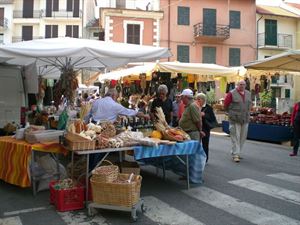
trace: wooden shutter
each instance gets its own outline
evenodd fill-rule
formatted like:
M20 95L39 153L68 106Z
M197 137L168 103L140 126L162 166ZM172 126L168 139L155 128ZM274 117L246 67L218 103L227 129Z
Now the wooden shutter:
M75 38L79 38L79 26L78 25L74 25L73 28L73 37Z
M185 7L179 6L178 9L178 22L177 20L178 25L190 25L190 9L189 7Z
M4 8L0 8L0 26L2 26L3 28L4 24Z
M35 0L23 0L23 18L33 18L34 1Z
M53 0L53 11L59 11L59 0Z
M23 41L32 40L33 38L33 34L32 36L33 27L31 26L22 26L22 39Z
M73 11L73 0L67 0L67 11Z
M240 48L230 48L229 51L229 66L240 66Z
M203 60L202 58L203 63L212 63L216 64L216 48L214 47L203 47Z
M140 25L138 24L127 24L127 43L134 44L140 44Z
M240 11L230 11L230 28L240 29Z
M52 38L57 38L58 36L58 25L52 25Z
M74 0L74 4L73 17L79 17L79 7L80 9L79 4L80 4L79 0Z
M52 37L51 34L51 25L46 25L45 28L45 38L51 38Z
M126 0L116 0L116 8L126 8Z
M66 37L72 37L72 25L66 25Z
M216 9L210 9L204 8L203 11L203 34L206 35L211 36L215 36L216 34Z
M52 0L47 0L46 3L46 17L52 17L52 4L53 4Z
M188 63L189 61L189 46L185 45L178 45L177 48L177 61L181 62L185 62Z
M265 45L272 45L276 46L277 44L277 20L273 20L265 19Z

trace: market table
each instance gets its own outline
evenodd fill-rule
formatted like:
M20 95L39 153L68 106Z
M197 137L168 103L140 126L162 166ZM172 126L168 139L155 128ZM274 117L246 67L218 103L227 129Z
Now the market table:
M34 144L30 144L23 140L17 140L11 136L0 137L0 179L1 179L8 183L22 187L31 187L31 177L30 168L29 168L34 151L44 152L49 153L62 153L66 154L67 150L62 146L58 143L51 142L45 143ZM32 188L35 189L35 187Z
M292 135L291 128L286 126L282 126L274 125L263 124L249 123L247 138L249 139L274 142L280 143L281 142L289 141L292 139ZM229 134L229 122L227 121L222 121L222 129L224 132Z
M185 166L185 172L187 179L187 188L191 187L190 186L190 180L194 183L202 183L202 173L204 169L205 164L206 156L202 147L199 141L195 141L191 141L179 142L173 145L167 145L161 144L156 147L154 146L140 146L117 148L112 148L89 150L76 151L72 151L71 161L72 159L72 169L74 162L74 154L81 155L86 155L87 160L86 167L86 179L85 183L86 187L86 199L88 199L89 181L89 176L92 174L89 170L89 160L91 154L101 153L105 153L104 157L99 161L96 167L100 165L106 158L110 153L115 152L119 153L120 160L122 160L122 152L130 150L134 150L134 156L136 160L169 156L176 156L178 160L181 164ZM185 156L185 161L177 156L181 156Z

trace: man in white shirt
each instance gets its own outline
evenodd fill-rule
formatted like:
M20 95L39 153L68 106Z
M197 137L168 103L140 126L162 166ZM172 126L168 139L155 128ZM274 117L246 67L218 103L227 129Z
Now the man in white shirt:
M149 119L149 116L144 114L144 113L136 111L132 109L128 109L124 107L116 101L118 97L118 93L116 89L109 89L105 95L104 98L98 99L94 101L90 112L87 117L86 120L92 119L92 122L96 123L100 121L106 121L115 122L118 116L118 115L143 117Z

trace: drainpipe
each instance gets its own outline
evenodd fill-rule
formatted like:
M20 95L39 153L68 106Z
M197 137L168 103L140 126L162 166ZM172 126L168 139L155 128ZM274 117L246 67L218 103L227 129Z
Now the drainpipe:
M82 38L84 38L84 16L85 14L84 9L85 11L84 4L84 0L82 0Z
M168 0L168 49L170 49L170 21L171 17L170 12L170 8L171 0ZM168 57L168 61L170 61L170 57Z
M256 60L258 60L258 26L259 22L263 17L263 15L257 20L256 25L256 31L257 35L256 33L257 38L256 43L257 41L256 46Z

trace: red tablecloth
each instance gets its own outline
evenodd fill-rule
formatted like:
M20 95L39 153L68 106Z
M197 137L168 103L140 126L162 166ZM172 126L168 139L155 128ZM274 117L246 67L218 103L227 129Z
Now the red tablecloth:
M31 150L46 152L67 154L67 150L63 148L64 147L57 143L30 144L25 141L21 140L17 140L9 136L0 137L0 178L6 182L12 184L22 187L31 187L30 176L30 171L29 167L31 160Z

